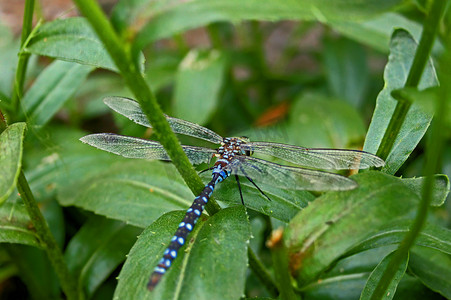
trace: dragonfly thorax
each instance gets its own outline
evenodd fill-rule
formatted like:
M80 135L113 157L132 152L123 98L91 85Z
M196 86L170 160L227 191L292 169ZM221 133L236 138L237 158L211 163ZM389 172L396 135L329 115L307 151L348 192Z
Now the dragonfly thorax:
M227 137L229 138L224 138L222 144L221 142L221 146L217 149L217 153L216 156L219 157L219 160L230 161L234 158L235 155L246 155L245 151L241 149L241 144L245 142L239 138L233 138Z

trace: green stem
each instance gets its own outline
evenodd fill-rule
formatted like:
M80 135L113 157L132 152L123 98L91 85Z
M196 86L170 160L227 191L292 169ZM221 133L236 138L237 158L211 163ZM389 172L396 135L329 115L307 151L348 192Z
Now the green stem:
M54 269L61 285L63 291L67 298L68 299L72 300L78 299L76 280L70 274L62 253L57 244L46 222L46 221L38 207L27 181L22 170L19 175L17 187L34 227Z
M416 216L410 229L407 233L394 254L390 263L387 267L382 276L375 289L371 299L384 299L386 290L393 278L401 263L406 257L416 238L419 234L425 222L432 197L434 181L433 175L439 171L440 166L441 154L443 146L443 132L446 107L446 99L450 96L449 89L446 84L440 88L440 93L437 98L436 112L433 125L431 129L429 142L426 148L426 155L424 171L426 178L422 191L422 198L417 210ZM433 39L446 4L446 1L440 0L435 0L432 5L430 13L425 22L423 36L425 32L432 36L427 38L428 42L432 45ZM421 76L419 75L411 75L405 84L413 87L417 85ZM447 64L442 72L450 72L446 68L451 66L451 64ZM442 82L449 82L451 75ZM424 69L421 68L416 71Z
M26 0L23 20L23 24L21 36L21 45L18 62L17 69L15 76L14 92L12 98L12 110L11 115L13 119L18 115L19 103L19 99L22 98L26 72L30 55L22 51L25 44L32 30L32 26L33 14L35 2L34 0Z
M87 19L95 31L109 53L119 70L127 85L134 94L142 109L155 130L159 141L163 146L177 169L194 194L199 194L203 188L203 183L195 171L182 149L175 135L172 131L158 104L155 96L144 79L140 71L138 60L130 54L130 45L119 39L112 26L99 6L94 0L73 0L78 8ZM220 210L219 205L211 198L206 207L209 214L213 214Z
M279 292L275 283L271 277L271 276L264 266L253 251L249 245L248 250L248 252L249 264L254 273L259 279L263 284L272 297L276 297L280 293Z
M421 78L424 69L428 60L438 28L441 17L445 7L446 0L434 1L431 7L430 12L426 18L424 23L423 30L417 50L404 87L417 87ZM396 107L386 131L376 154L376 155L385 160L386 160L390 152L404 122L411 105L410 101L398 101Z
M284 300L296 300L300 298L295 292L291 283L291 279L289 267L288 256L288 251L283 241L282 235L278 240L274 241L271 247L271 252L273 263L275 276L278 287L279 293L280 291L279 299Z

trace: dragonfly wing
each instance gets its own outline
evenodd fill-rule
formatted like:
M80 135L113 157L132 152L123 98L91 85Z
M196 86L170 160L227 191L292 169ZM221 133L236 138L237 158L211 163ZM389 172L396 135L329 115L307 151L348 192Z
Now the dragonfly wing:
M308 167L323 169L363 169L371 167L380 167L384 165L384 161L375 155L367 152L355 150L337 149L306 148L297 146L265 142L252 142L241 145L242 150L271 155L296 164Z
M115 111L123 115L136 123L147 127L152 128L151 124L148 121L146 115L142 111L138 102L128 98L120 97L106 97L103 101L108 106ZM211 130L194 123L172 117L166 116L166 118L172 129L175 133L187 135L206 140L213 143L218 144L224 141L222 137Z
M256 158L247 156L240 156L234 158L226 168L233 174L250 177L258 184L259 182L291 190L329 191L332 190L349 190L357 187L357 183L349 178L339 175L331 173L315 170L286 166L273 163Z
M152 159L159 160L170 160L170 159L162 145L157 142L148 140L114 134L104 133L94 134L85 136L80 139L83 142L100 149L106 151L128 158ZM192 164L208 163L216 152L215 150L201 147L187 146L183 145L182 147Z

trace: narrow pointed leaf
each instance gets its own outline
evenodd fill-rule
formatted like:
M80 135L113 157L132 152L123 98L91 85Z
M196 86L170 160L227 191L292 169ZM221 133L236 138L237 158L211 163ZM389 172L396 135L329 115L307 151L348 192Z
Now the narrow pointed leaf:
M384 53L388 53L389 51L390 38L395 29L399 28L403 28L413 35L416 40L419 40L422 30L422 25L401 14L390 11L379 15L378 15L373 18L361 20L332 20L328 24L343 35L354 40L367 45L374 49L378 50Z
M65 258L71 273L78 278L79 286L79 292L90 298L101 283L107 279L107 278L121 262L125 260L127 254L134 243L141 229L120 222L98 217L92 217L83 226L71 240L68 245L65 254Z
M382 139L384 135L391 118L397 102L390 94L393 90L402 88L407 78L415 53L417 45L408 32L401 30L397 30L393 35L390 45L390 54L389 61L385 68L384 77L385 85L383 90L379 94L377 99L376 106L366 138L363 150L373 153L376 153ZM395 139L392 149L386 160L386 164L381 170L392 175L397 171L415 148L425 133L432 119L432 115L426 111L418 104L414 103L407 114L405 121L401 128L399 134ZM428 64L423 72L419 86L420 89L438 85L434 67L430 64Z
M0 164L1 168L0 185L0 205L5 201L15 188L22 164L23 141L26 125L25 123L16 123L5 129L0 135Z
M362 300L367 300L371 299L373 293L387 266L391 262L394 252L392 252L383 259L377 266L370 275L363 291L360 298ZM399 266L398 270L396 271L395 275L387 288L384 293L385 297L383 298L388 300L393 299L398 285L405 273L407 268L408 260L408 256L406 256Z
M67 62L57 60L47 67L39 76L31 88L27 91L22 102L28 118L30 118L32 123L38 125L43 125L49 121L58 111L68 99L70 99L93 69L93 67Z
M382 247L359 253L341 260L329 271L321 275L321 278L302 288L303 299L341 300L355 299L359 298L371 273L384 257L396 249L396 244L388 247ZM442 299L427 288L415 277L405 274L397 286L395 299L416 299L419 297L422 299Z
M342 1L312 0L306 1L284 0L267 1L249 0L245 1L233 0L210 0L159 2L141 0L139 1L121 1L113 13L113 22L120 31L125 31L127 27L139 31L137 38L137 43L141 49L151 42L159 39L169 37L177 33L218 21L237 22L248 20L276 21L288 19L293 20L311 20L318 19L322 21L335 20L356 20L367 18L388 10L399 3L400 0L366 1L364 6L360 1L355 0L349 1Z
M424 247L417 247L412 248L411 255L411 259L409 263L409 270L427 286L431 289L439 293L448 299L451 299L451 255L432 249Z
M379 231L369 235L358 244L345 254L346 256L361 252L366 250L400 243L410 229L411 223L410 220L388 222L385 226L381 227ZM451 230L441 226L429 223L427 223L422 230L416 239L414 244L438 250L451 255Z
M147 282L153 269L160 259L165 248L183 216L184 212L172 212L163 216L145 230L131 251L119 277L119 282L115 295L115 299L131 298L142 299L237 299L243 296L247 261L247 248L250 235L250 229L244 207L238 206L222 210L208 219L204 217L197 223L196 228L189 238L189 243L179 250L179 255L154 291L150 292L146 289Z

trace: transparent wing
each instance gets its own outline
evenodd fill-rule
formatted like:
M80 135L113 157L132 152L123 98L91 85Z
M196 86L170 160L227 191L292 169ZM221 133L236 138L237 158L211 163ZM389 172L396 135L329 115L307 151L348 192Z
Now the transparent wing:
M124 157L131 158L151 159L160 160L170 160L170 159L162 145L154 141L119 135L106 133L101 133L99 134L93 134L80 138L81 141L95 147ZM215 150L207 148L181 145L192 164L208 163L216 152Z
M249 177L254 180L256 184L263 183L291 190L329 191L332 190L349 190L357 187L357 183L349 178L336 174L320 171L308 169L286 166L273 163L252 157L246 156L236 156L226 168L233 174Z
M307 148L290 145L266 142L249 142L251 143L242 144L241 149L248 151L253 151L258 153L271 155L296 164L308 167L323 169L362 169L372 167L379 167L385 164L383 160L376 156L370 153L356 150L334 149Z
M145 115L140 108L139 103L134 100L122 97L106 97L103 101L108 106L115 111L123 115L136 123L147 127L152 128ZM187 135L206 140L216 144L222 143L223 139L222 137L211 130L191 122L167 116L166 118L172 129L175 133Z

